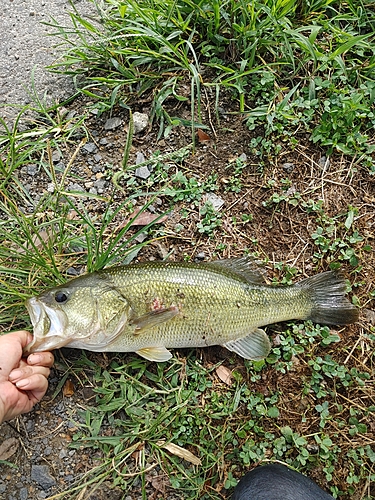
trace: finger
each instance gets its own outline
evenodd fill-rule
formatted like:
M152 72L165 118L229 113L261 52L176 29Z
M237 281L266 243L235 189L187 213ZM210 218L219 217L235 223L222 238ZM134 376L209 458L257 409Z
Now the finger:
M52 366L54 362L54 357L52 353L50 352L37 352L39 353L34 353L29 355L27 359L27 363L30 365L39 366L53 367Z
M21 331L17 331L7 334L6 333L6 337L2 337L7 339L8 340L16 341L20 342L22 348L26 347L26 345L27 345L32 341L33 337L30 332L29 332L25 330L19 330Z
M27 365L22 368L18 368L11 371L8 378L11 382L15 383L23 379L25 379L34 375L41 375L48 379L50 373L50 369L48 367L40 366L36 366L32 367Z
M34 404L42 399L48 387L48 383L47 378L40 374L35 374L25 379L19 380L21 381L16 382L16 386L20 389L27 392L30 400L32 400Z

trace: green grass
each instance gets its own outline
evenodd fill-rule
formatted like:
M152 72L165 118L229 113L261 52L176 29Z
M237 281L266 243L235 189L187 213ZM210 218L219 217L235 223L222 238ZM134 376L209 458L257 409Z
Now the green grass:
M331 152L337 150L350 155L362 155L373 173L373 141L375 85L373 74L375 63L374 41L375 23L370 3L362 1L337 2L331 1L306 2L265 0L257 2L204 0L195 2L188 0L123 2L111 0L97 5L95 21L84 19L76 12L71 15L78 41L72 39L72 31L52 23L66 48L65 54L52 69L77 76L78 91L95 99L100 112L111 108L118 103L126 108L140 98L152 101L151 117L159 121L160 135L167 135L174 126L187 125L193 128L201 122L202 88L216 88L218 103L220 93L225 89L232 91L240 112L246 112L250 129L262 127L263 131L254 141L254 148L261 156L278 154L281 141L289 140L292 146L308 134L311 140ZM166 106L166 100L187 101L191 102L191 121L170 115ZM181 87L186 82L190 86L189 96Z
M145 470L158 464L168 483L184 499L219 499L218 485L229 493L237 481L238 471L260 461L278 460L304 473L316 468L322 468L327 482L331 482L341 473L336 469L343 460L349 464L346 480L354 485L349 491L355 492L355 484L365 477L370 477L375 457L370 444L336 446L335 441L343 431L359 440L369 432L365 422L375 410L375 406L363 407L356 401L348 408L341 394L349 395L360 389L365 392L371 388L371 370L367 368L361 370L351 369L338 362L330 355L316 356L314 351L334 345L340 339L326 328L300 324L289 328L280 337L280 346L274 348L266 361L255 363L245 362L240 367L235 359L227 359L223 364L231 370L232 382L229 386L218 379L217 370L221 363L207 368L192 351L180 359L175 358L169 363L155 365L134 357L123 359L115 357L107 368L101 368L84 356L69 372L75 371L79 380L85 379L79 373L84 368L86 376L93 377L96 396L94 402L73 418L78 431L73 438L73 447L87 447L103 451L106 459L98 468L91 471L68 498L72 498L100 473L127 492L140 477L145 492ZM292 377L297 368L296 357L306 359L309 367L300 380L294 382L294 390L301 390L301 400L295 399L302 409L302 421L296 426L296 416L290 414L288 399L292 396L279 388L274 376ZM164 447L166 443L172 443L193 454L201 462L198 466L177 456ZM143 462L137 464L130 454L137 449L143 457ZM267 379L267 391L260 390ZM333 493L340 494L339 488L332 488Z

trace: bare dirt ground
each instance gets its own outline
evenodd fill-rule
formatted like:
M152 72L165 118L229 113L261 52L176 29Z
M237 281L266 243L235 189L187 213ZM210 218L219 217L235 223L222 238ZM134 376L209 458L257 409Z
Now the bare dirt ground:
M265 261L269 278L283 279L285 266L298 268L299 279L330 268L326 256L334 254L351 282L356 285L353 290L363 308L359 323L339 330L341 342L325 348L324 352L351 368L359 368L373 375L373 344L366 336L373 323L374 304L369 295L373 289L375 261L373 250L375 217L375 183L360 159L350 160L336 153L327 159L326 152L312 145L307 137L299 137L299 145L292 150L286 142L279 157L261 161L249 142L259 131L249 132L242 117L234 112L237 108L228 95L219 103L222 110L219 124L214 115L214 99L207 94L204 101L203 123L210 127L209 140L197 139L196 148L181 162L186 176L194 176L202 185L215 173L217 188L214 192L224 203L220 211L220 224L206 234L196 230L203 217L199 211L203 203L186 200L179 201L162 227L164 236L157 243L145 248L138 256L139 260L160 259L169 254L171 259L209 260L243 255L244 251L255 252ZM102 454L87 448L73 449L69 448L76 432L75 421L80 421L79 413L93 398L93 385L90 372L82 381L71 379L72 389L59 387L67 368L79 355L74 350L64 350L57 354L47 396L33 412L1 426L1 444L6 442L10 452L8 460L17 468L2 463L0 471L0 497L6 500L35 500L50 498L69 488L80 475L99 463ZM117 109L111 114L121 119L121 123L115 130L105 130L105 124L110 115L92 116L86 123L93 147L81 150L72 168L71 184L78 183L81 189L105 195L111 191L113 174L120 169L128 119L126 111ZM318 428L317 418L310 415L307 421L302 418L303 408L314 401L301 401L301 383L309 367L296 358L293 370L285 376L269 367L253 389L264 391L278 389L283 396L278 425L289 425L302 435L311 434ZM136 163L137 152L149 158L153 152L169 153L191 144L190 129L176 127L168 137L158 140L156 124L134 138L129 164ZM371 379L369 384L335 396L343 404L342 419L347 419L352 408L375 405ZM94 500L103 498L133 500L142 499L142 493L136 487L125 494L106 482L94 494L87 490L82 498ZM374 445L375 420L370 413L366 419L368 432L354 437L345 434L339 439L343 452L356 446ZM49 180L45 175L25 170L19 176L36 198L49 189ZM12 82L19 69L13 65L13 73L8 73L2 68L2 97L13 103ZM200 355L203 363L209 366L228 355L224 349L217 347L201 350ZM147 483L147 498L182 498L176 490L168 490L167 495L160 494L151 474ZM336 225L329 235L331 249L325 254L323 241L318 245L318 226L326 230L333 219ZM351 464L341 461L333 481L344 491L347 486L342 479ZM182 105L173 101L169 103L173 115L189 118L189 103ZM372 486L360 483L355 497L348 495L340 498L361 499L364 494L375 496ZM89 360L107 366L115 355L88 354ZM170 200L163 198L156 201L155 212L160 213L170 208ZM94 199L86 207L100 216L105 207ZM351 267L348 247L354 248L360 267ZM350 206L355 208L352 225L346 231L344 226ZM313 476L324 488L328 486L322 471L317 469ZM70 107L79 114L86 108L87 103L77 100ZM268 331L275 344L282 326L272 326ZM36 2L28 14L31 21L42 12ZM20 60L10 41L6 53L16 61ZM133 111L149 112L149 103L145 102L134 107ZM69 160L73 147L56 158L56 162ZM235 175L236 161L241 156L244 167ZM25 16L27 1L17 16ZM229 492L221 487L222 498L228 498ZM334 434L342 432L332 427L326 432ZM13 5L7 0L3 7L9 10ZM319 203L324 212L318 222ZM182 350L176 354L183 358L186 352ZM362 239L352 236L355 230ZM238 477L245 471L238 468ZM129 179L122 179L124 187ZM159 468L154 474L163 474Z
M198 212L204 203L184 200L176 204L172 212L162 225L163 237L156 243L145 248L138 256L139 260L160 259L169 254L170 259L208 260L242 255L244 251L257 252L261 259L266 260L269 278L281 279L285 274L285 265L299 269L300 278L328 269L328 263L322 247L316 245L313 235L317 233L317 214L312 207L322 202L326 220L342 221L330 243L345 242L354 229L362 238L352 245L361 266L354 272L341 250L347 250L347 246L337 246L336 258L351 281L357 285L354 290L364 308L360 323L338 330L341 340L339 349L334 345L317 354L330 354L345 364L373 373L372 343L364 336L371 326L373 305L368 299L374 276L374 253L365 249L374 243L374 184L366 169L338 155L326 159L323 151L311 146L307 138L291 151L286 144L280 156L262 164L250 146L253 134L248 131L242 117L233 112L235 105L227 96L220 104L223 114L219 123L211 117L212 103L208 95L205 102L204 122L211 126L210 138L197 139L196 149L182 161L183 170L203 184L215 173L218 188L214 193L225 203L220 210L221 224L205 235L196 229L203 216ZM71 379L73 389L58 386L67 368L79 354L73 350L63 350L57 357L48 394L34 412L2 426L2 441L7 441L12 451L11 461L18 469L3 466L0 476L0 493L8 500L34 500L51 497L70 487L77 477L99 463L101 453L87 449L69 449L76 430L74 422L82 420L78 413L93 399L93 385L89 372L84 380ZM105 130L105 124L109 116L94 116L86 122L92 140L89 147L81 150L73 165L71 182L84 190L94 189L108 193L112 190L112 175L120 169L129 116L122 110L115 110L112 115L121 119L121 124L114 130ZM284 394L277 425L289 425L302 435L311 434L319 427L317 418L312 416L306 422L299 411L310 403L301 399L301 385L308 368L301 360L295 359L293 370L285 375L270 368L265 371L261 383L251 385L258 391L277 390ZM176 129L166 138L158 140L156 124L134 138L129 164L134 164L139 153L148 159L153 152L169 153L190 144L190 130L182 127ZM352 408L373 404L373 393L369 386L336 395L343 405L342 418L347 418ZM137 500L142 498L142 493L136 487L125 494L105 482L94 494L87 490L84 497L91 500L103 498ZM374 444L375 421L369 414L366 420L368 433L354 438L344 435L339 445L344 449L359 445ZM48 190L49 178L24 170L20 175L35 197ZM225 349L216 347L201 350L202 363L208 366L228 356ZM166 495L159 492L153 475L148 475L147 498L184 498L171 488ZM240 157L245 166L237 177L239 192L228 191L228 184L234 185L235 160ZM96 364L108 365L115 356L88 353L88 357ZM357 211L350 231L343 230L343 221L347 219L348 206L356 207ZM157 214L169 208L170 200L161 197L155 204ZM103 205L94 199L86 207L100 216ZM268 331L276 344L281 325L270 327ZM328 486L321 471L316 470L314 478L324 487ZM71 107L79 113L88 103L77 101ZM334 478L342 490L346 488L339 472ZM56 161L66 161L72 152L67 149ZM361 484L358 488L358 500L365 488L368 495L369 485ZM189 110L179 107L173 111L183 117ZM143 103L136 111L148 112L147 103ZM228 498L228 491L222 488L222 498ZM343 473L348 464L340 463ZM183 359L184 349L176 354ZM163 475L159 468L153 473ZM321 221L322 227L330 223ZM176 103L170 102L171 110Z

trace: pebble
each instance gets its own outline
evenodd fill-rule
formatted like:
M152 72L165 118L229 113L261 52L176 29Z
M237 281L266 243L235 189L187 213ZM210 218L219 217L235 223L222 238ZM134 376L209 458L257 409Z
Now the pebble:
M20 489L19 494L19 499L22 500L28 500L28 489L25 487L24 487Z
M52 448L51 446L47 446L44 451L44 456L47 456L51 454L52 452Z
M149 118L147 114L138 112L133 112L133 117L134 133L137 134L143 131L148 125Z
M97 151L97 147L95 143L93 142L89 142L85 144L82 149L85 152L91 154L96 152Z
M147 166L143 166L137 168L134 173L135 177L145 180L151 175L151 173Z
M287 172L290 173L294 170L295 166L293 163L287 163L289 162L282 164L283 169Z
M27 421L26 426L26 430L29 432L33 432L35 429L35 421L34 421L30 419L30 420Z
M225 203L224 200L215 194L213 193L208 193L205 197L205 201L211 203L216 211L220 210L224 204Z
M27 166L27 173L32 176L34 176L36 175L38 171L38 167L34 164L32 164Z
M145 162L145 157L142 152L137 152L136 155L136 160L135 162L137 165L141 163Z
M52 159L53 163L55 163L59 162L62 157L62 155L60 151L59 150L55 150L52 154Z
M93 165L91 170L92 170L93 173L97 173L102 171L103 170L103 166L99 165Z
M108 119L107 120L104 126L105 131L106 130L112 130L120 126L121 124L121 118L119 117L113 117Z
M86 191L84 189L80 184L76 183L70 183L67 189L69 191L77 191L82 192Z
M141 233L135 237L135 241L138 243L142 243L147 238L147 234L144 232Z
M98 193L103 193L106 187L106 180L104 179L100 179L94 182L94 186Z
M32 465L31 470L31 479L37 483L43 490L47 490L52 487L56 485L56 481L51 475L49 471L49 467L45 465Z
M323 168L327 168L330 164L330 161L328 157L322 156L318 161L319 165Z

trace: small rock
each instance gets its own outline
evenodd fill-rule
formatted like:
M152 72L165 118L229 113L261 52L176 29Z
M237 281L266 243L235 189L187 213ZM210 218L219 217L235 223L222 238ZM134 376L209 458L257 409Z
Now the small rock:
M24 487L19 490L19 499L22 500L28 500L28 489L25 487Z
M44 456L47 456L51 454L52 452L52 448L51 446L47 446L44 450Z
M96 163L100 162L102 159L102 154L101 156L98 152L97 154L95 154L93 158Z
M317 454L319 451L319 446L316 444L307 444L306 448L309 453L313 454Z
M143 131L148 125L149 118L147 114L138 112L133 112L133 117L134 133L137 134Z
M103 166L99 165L93 165L91 170L92 170L93 173L97 173L102 171L103 170Z
M147 238L147 234L143 232L141 233L137 236L135 237L135 241L138 243L142 243Z
M55 171L58 172L64 172L65 168L65 164L62 162L58 162L55 166Z
M52 487L56 485L56 481L51 475L49 471L49 467L45 465L32 465L31 470L31 479L39 485L43 490L47 490Z
M26 430L29 432L33 432L35 429L35 422L32 420L28 420L26 424Z
M108 144L108 140L106 138L102 138L101 140L100 138L99 144L102 145L106 145Z
M288 163L288 162L283 164L283 168L286 172L290 173L294 170L295 166L293 163Z
M55 189L55 184L53 183L48 183L47 187L47 191L50 193L54 193Z
M59 459L62 459L67 457L68 455L67 451L65 449L61 449L59 455Z
M53 163L55 163L59 162L62 157L62 155L60 151L56 150L52 153L52 159Z
M28 175L35 176L38 171L38 167L34 164L32 164L27 166L27 171Z
M69 267L66 272L70 276L77 276L79 275L79 271L73 267Z
M83 192L85 191L83 187L77 183L73 183L69 185L67 189L69 191L74 191Z
M145 162L145 157L142 152L137 152L136 155L136 162L135 162L137 165L141 163Z
M216 211L220 210L224 204L225 203L224 200L215 194L213 193L208 193L205 197L205 201L211 203Z
M146 180L151 174L147 166L143 166L138 168L137 168L134 173L135 177Z
M327 168L330 164L330 161L328 157L322 156L318 161L319 165L323 168Z
M97 147L95 143L93 142L89 142L85 144L82 149L85 152L91 154L96 152L97 151Z
M200 252L196 255L196 259L201 261L204 260L206 255L205 252Z
M100 179L94 182L94 186L98 193L103 193L105 189L106 185L106 180L104 179Z
M117 117L113 117L108 119L107 120L104 126L105 131L106 130L112 130L120 126L121 124L121 118Z
M246 153L242 153L239 157L239 161L240 159L244 164L247 161L247 157Z

